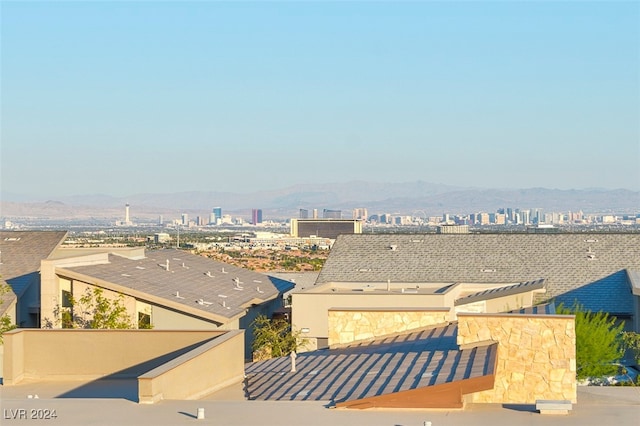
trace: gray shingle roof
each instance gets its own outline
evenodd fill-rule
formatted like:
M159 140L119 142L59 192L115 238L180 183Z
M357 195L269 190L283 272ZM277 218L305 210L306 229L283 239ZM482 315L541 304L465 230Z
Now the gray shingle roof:
M17 296L16 295L8 284L4 280L0 279L0 286L4 287L6 284L8 287L8 292L3 294L1 289L0 291L0 316L4 316L11 304L17 300Z
M328 400L339 402L354 400L429 386L491 374L497 352L497 344L459 351L456 342L456 324L425 330L364 343L358 343L342 349L320 350L298 354L296 360L296 373L290 373L291 365L289 356L248 364L245 368L247 379L245 388L249 399L264 400Z
M209 314L228 319L243 315L246 308L253 304L259 304L277 297L281 293L267 275L237 267L179 250L169 249L146 252L146 258L134 260L111 254L109 256L109 263L96 265L72 267L59 270L61 274L66 270L117 285L168 301L191 312L199 312L203 314ZM169 270L165 269L168 261Z
M290 287L289 291L295 287L295 291L299 291L313 286L318 278L319 272L270 272L266 273L271 277L275 277L279 282L287 282Z
M582 234L466 234L462 235L436 234L379 234L341 235L336 241L318 279L318 283L335 282L401 282L467 282L514 283L544 278L546 284L547 298L557 296L557 301L571 305L576 298L589 310L631 314L633 309L628 276L624 269L640 270L640 234L613 234L586 233Z
M15 294L20 297L30 284L34 282L39 278L40 264L41 260L49 258L51 254L62 242L66 236L66 231L0 231L0 277L6 281L12 288Z

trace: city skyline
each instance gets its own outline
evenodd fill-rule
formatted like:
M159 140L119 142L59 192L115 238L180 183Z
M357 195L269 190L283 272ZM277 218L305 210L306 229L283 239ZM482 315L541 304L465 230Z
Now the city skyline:
M424 182L474 188L640 189L640 29L640 5L632 2L451 2L305 2L265 3L189 2L3 2L1 12L2 40L1 193L46 198L90 194L127 195L189 191L254 192L300 184L357 181L386 182Z

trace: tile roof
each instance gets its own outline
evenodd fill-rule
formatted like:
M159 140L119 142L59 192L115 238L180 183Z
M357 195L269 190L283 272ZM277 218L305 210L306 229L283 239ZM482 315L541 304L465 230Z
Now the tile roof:
M183 309L193 314L203 315L204 318L229 319L244 315L246 308L253 304L260 304L277 297L282 292L267 275L209 259L205 257L174 249L147 251L145 258L131 259L112 254L108 255L109 263L86 266L69 267L57 270L62 274L66 271L102 281L102 284L111 283L142 294L141 299L146 295L169 302L174 309Z
M6 281L12 288L15 294L20 297L30 284L39 279L40 261L49 258L54 250L62 243L66 236L66 231L0 231L0 277Z
M417 283L428 282L511 283L544 278L547 291L546 298L558 296L558 300L570 304L577 295L588 309L633 313L633 307L629 292L629 279L624 269L640 270L640 234L603 234L599 233L553 234L502 234L360 234L339 236L317 280L318 284L330 282L413 282ZM588 291L578 293L581 287Z
M340 402L377 396L491 374L497 354L497 344L459 351L456 343L457 325L451 324L443 327L428 329L369 342L355 344L342 349L320 350L298 354L296 360L296 372L291 374L291 362L288 356L249 364L245 366L246 382L246 392L250 400L326 400Z

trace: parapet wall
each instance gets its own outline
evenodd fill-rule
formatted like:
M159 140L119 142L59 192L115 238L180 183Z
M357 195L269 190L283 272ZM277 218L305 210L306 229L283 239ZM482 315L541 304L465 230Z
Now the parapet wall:
M449 308L419 309L415 308L399 309L372 309L360 308L346 309L341 308L328 310L329 331L328 342L330 348L358 341L364 341L436 325L447 324L449 317Z
M535 403L537 399L554 400L569 400L577 403L575 317L570 315L474 314L462 314L458 315L458 332L457 343L462 347L473 346L480 342L493 341L498 342L498 359L494 389L473 394L471 402L482 403Z
M242 330L234 330L207 342L197 348L138 377L138 391L140 403L153 403L163 399L195 399L243 380L244 376L244 338Z
M22 329L5 333L3 385L9 386L17 384L25 378L36 380L96 380L102 378L138 378L138 402L151 403L164 399L194 399L242 380L244 376L244 330L220 331L111 330L62 330Z

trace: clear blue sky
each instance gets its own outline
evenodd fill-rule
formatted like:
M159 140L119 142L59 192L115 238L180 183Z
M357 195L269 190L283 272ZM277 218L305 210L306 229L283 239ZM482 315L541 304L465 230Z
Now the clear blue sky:
M117 196L195 190L245 192L280 188L299 183L352 181L397 182L421 181L488 188L640 188L640 2L326 2L146 2L1 1L1 188L3 192L45 196L104 193Z

